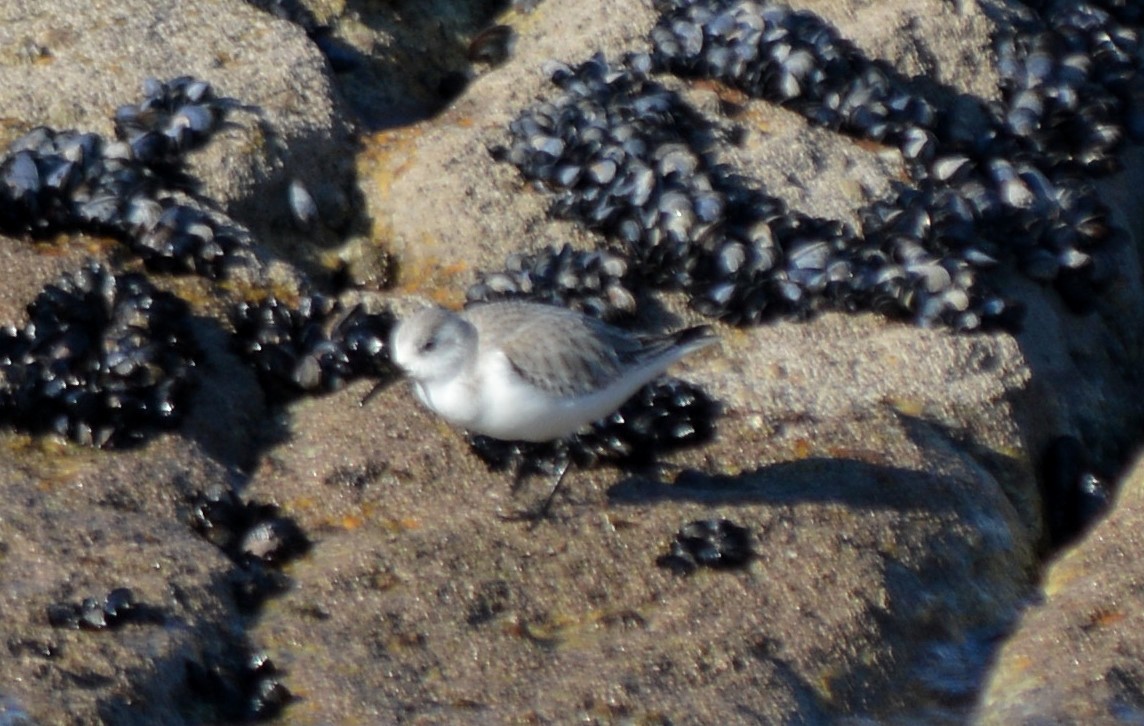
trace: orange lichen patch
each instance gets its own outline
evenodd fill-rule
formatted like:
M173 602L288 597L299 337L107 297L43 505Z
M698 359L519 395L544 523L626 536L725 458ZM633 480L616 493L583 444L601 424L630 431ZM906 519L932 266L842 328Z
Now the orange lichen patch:
M390 520L392 527L398 531L410 531L420 529L422 525L419 519L411 517L406 517L394 520Z
M371 193L366 195L367 203L372 221L371 240L380 243L390 238L391 223L384 211L391 208L391 193L394 182L410 169L416 156L416 143L423 133L423 125L417 124L383 131L367 136L364 141L363 149L356 157L356 171L359 179L363 180Z
M105 236L98 236L82 235L77 238L88 253L95 255L106 255L115 250L121 249L118 241L113 238Z
M845 459L862 462L874 465L887 466L892 465L893 460L888 457L881 451L866 449L859 449L847 447L831 447L828 449L829 457L837 459Z
M50 238L34 240L32 244L33 251L38 255L48 257L58 257L65 256L69 251L69 245L72 239L69 235L61 234L57 234Z
M891 396L884 398L884 403L889 406L897 412L907 416L918 417L922 416L925 412L926 406L924 401L914 398Z
M393 534L398 534L421 529L422 525L421 521L415 517L392 518L377 518L377 507L373 505L363 505L360 514L361 521L357 526L362 526L369 521L376 521L377 526L386 532ZM349 520L358 515L347 515L344 519Z
M249 303L258 303L273 297L291 307L297 307L301 301L298 289L286 281L273 281L269 286L253 285L246 282L233 280L223 280L217 286L220 291L234 295Z
M380 131L365 137L362 151L357 156L357 171L364 178L369 178L386 188L392 181L409 169L416 152L416 141L422 136L424 127L421 123L413 125Z
M1033 660L1029 656L1023 655L1019 655L1012 658L1007 665L1006 670L1012 673L1021 672L1025 671L1033 664Z
M25 120L12 117L0 117L0 143L5 147L9 146L13 141L27 133L31 129L31 125Z
M106 453L68 442L61 437L53 435L33 436L21 433L2 437L0 446L22 462L19 468L38 478L38 487L43 491L52 491L72 481L89 467L96 464L100 455L106 456Z
M199 276L182 275L162 276L152 275L151 279L163 289L174 294L186 302L194 313L211 315L222 314L225 318L225 311L211 285L205 280Z
M19 433L4 437L3 442L6 449L13 453L37 453L41 451L44 444L45 437L35 437L26 434ZM60 443L54 448L61 449L66 448L66 445Z
M365 517L354 514L347 514L342 516L338 523L340 528L347 531L352 531L360 528L365 522Z
M719 81L711 79L698 79L691 82L691 87L699 90L703 90L713 92L723 103L741 107L747 107L751 100L749 96L738 89L733 88Z
M831 667L821 672L815 684L815 689L822 701L828 704L833 704L836 700L836 695L834 689L834 685L838 680L841 675L837 668Z
M794 443L793 448L792 446L793 456L797 459L807 459L813 454L814 448L808 439L804 438L799 438Z
M441 269L442 274L456 276L466 273L470 270L470 266L466 263L462 262L455 262L455 263L444 265Z
M98 450L72 443L60 436L52 434L36 435L21 434L15 435L7 442L11 450L21 452L25 455L23 460L53 468L65 461L76 463L91 463L100 455Z
M320 502L315 498L311 496L302 496L290 499L285 504L284 509L290 511L302 512L307 511L314 511Z
M401 262L396 268L397 283L401 292L428 295L441 304L457 304L461 302L459 290L464 289L472 270L467 265L444 261L448 254L440 240L425 232L412 239L401 237L394 231L393 210L401 203L393 198L396 181L410 169L417 155L416 145L425 126L418 126L378 133L367 139L364 151L357 157L357 170L366 190L372 226L368 243L384 248L398 256ZM472 120L458 119L458 125L472 124Z
M105 257L121 248L118 241L110 237L93 235L60 233L46 238L37 238L32 241L32 249L36 254L47 257L61 257L79 251L89 255Z
M858 147L866 151L877 154L892 150L897 152L897 149L884 143L878 141L867 139L858 138L853 141Z
M373 503L364 503L355 511L333 516L326 522L330 527L347 531L352 531L363 527L370 522L375 522L384 531L396 534L421 529L421 521L415 518L381 518L377 517L378 507Z
M56 491L68 485L75 480L78 475L83 471L84 467L72 462L70 466L57 467L57 469L39 478L37 482L37 489L45 493Z
M749 104L743 108L741 112L734 115L735 120L741 123L752 131L767 134L773 127L773 121L772 121L774 110L761 104Z
M418 294L428 296L435 302L443 306L457 308L464 302L460 291L467 286L472 267L468 264L461 262L448 262L434 255L411 255L404 259L400 268L397 292L407 295ZM425 240L421 247L433 246L433 241Z
M1088 615L1088 622L1086 630L1096 628L1108 627L1124 620L1127 616L1124 611L1116 608L1108 607L1103 607L1095 610Z

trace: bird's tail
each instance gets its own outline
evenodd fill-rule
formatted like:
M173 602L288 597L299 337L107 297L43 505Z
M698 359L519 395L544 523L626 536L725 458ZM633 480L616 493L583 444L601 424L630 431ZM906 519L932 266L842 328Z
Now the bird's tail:
M642 348L639 354L643 360L650 360L667 358L671 361L677 360L693 352L716 342L718 338L711 327L704 325L700 325L661 335L649 335L641 336Z
M677 347L685 354L701 349L717 342L718 337L710 326L700 325L680 330L666 337L671 339L673 347Z

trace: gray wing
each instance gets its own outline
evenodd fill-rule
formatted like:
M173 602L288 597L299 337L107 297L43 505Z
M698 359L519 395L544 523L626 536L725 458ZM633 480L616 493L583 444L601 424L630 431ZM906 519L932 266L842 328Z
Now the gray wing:
M651 360L672 347L670 338L643 338L564 308L539 304L506 302L481 305L466 309L462 314L478 327L480 348L502 350L517 373L532 385L560 396L574 396L591 392L612 383L629 367Z

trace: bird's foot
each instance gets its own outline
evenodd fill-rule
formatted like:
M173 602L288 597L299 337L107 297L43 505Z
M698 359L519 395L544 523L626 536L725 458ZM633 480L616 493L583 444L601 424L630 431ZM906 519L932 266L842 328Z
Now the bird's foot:
M552 505L571 463L570 458L565 454L560 457L557 462L553 480L548 492L538 507L498 515L503 521L519 521L528 522L531 528L535 526L540 522L550 518ZM513 489L514 494L520 489L526 472L525 467L522 463L517 468L514 478Z

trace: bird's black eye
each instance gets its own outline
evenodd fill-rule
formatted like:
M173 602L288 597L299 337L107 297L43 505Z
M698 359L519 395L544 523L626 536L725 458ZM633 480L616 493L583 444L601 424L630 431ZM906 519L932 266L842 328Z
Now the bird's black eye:
M429 338L421 347L421 352L424 353L432 352L436 348L437 344L436 338Z

